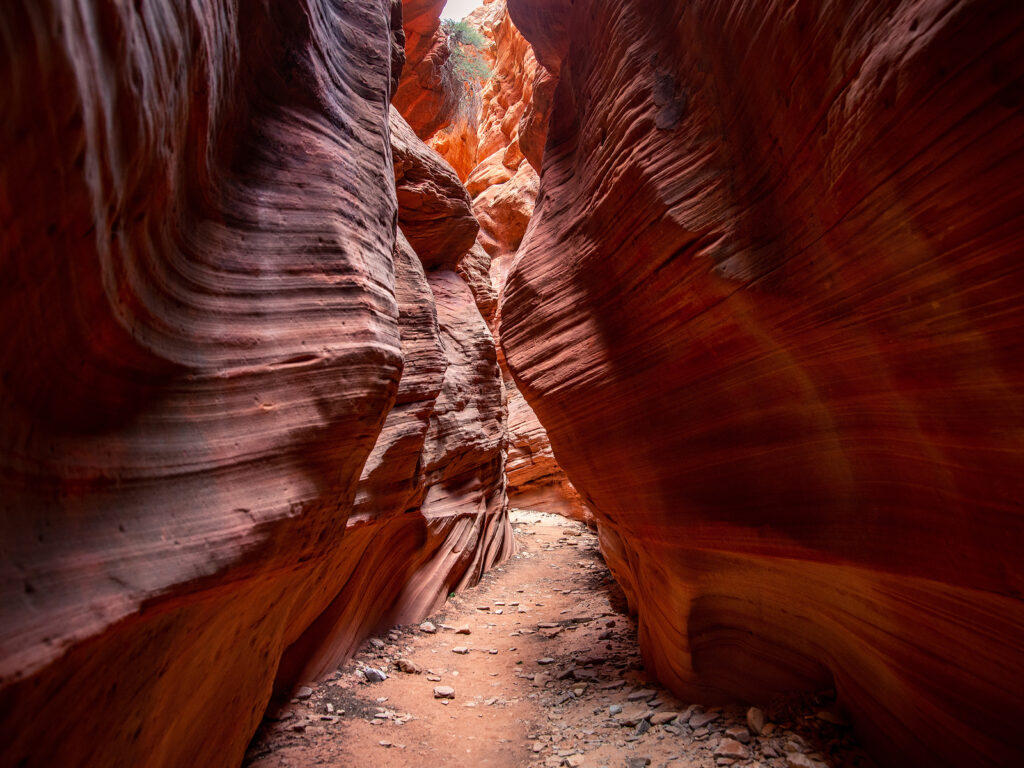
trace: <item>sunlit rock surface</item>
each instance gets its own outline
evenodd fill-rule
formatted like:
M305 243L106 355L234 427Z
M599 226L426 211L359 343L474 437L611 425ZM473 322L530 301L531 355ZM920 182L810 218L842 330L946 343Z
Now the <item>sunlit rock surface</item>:
M545 86L546 102L536 106L534 83L543 78L546 83L554 83L543 67L539 67L529 44L512 24L503 0L490 0L465 18L490 44L481 51L493 73L482 86L478 110L435 136L429 143L464 177L480 231L476 244L458 263L457 271L467 282L480 309L493 330L497 328L497 298L532 215L539 188L539 176L520 148L520 131L527 123L532 142L542 147L550 101L551 86ZM509 450L507 472L510 505L553 512L583 520L590 518L579 496L558 465L543 428L505 370L508 411Z
M890 2L862 4L703 1L684 3L509 0L512 19L533 43L538 60L562 76L552 106L539 201L502 299L500 336L512 373L550 435L555 454L598 518L606 555L638 614L648 669L695 701L763 697L777 690L834 686L862 736L883 765L1009 765L1021 762L1018 728L1024 677L1022 385L1024 381L1024 219L1023 9L1018 3Z
M440 15L446 0L402 0L406 63L394 97L394 104L419 137L427 139L452 121L458 105L456 94L445 82L445 66L450 54L446 36L440 28Z

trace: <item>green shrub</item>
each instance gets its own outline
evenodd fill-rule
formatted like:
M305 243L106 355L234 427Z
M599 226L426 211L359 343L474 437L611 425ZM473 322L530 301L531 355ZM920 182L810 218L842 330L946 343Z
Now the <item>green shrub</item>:
M483 83L491 76L492 72L482 54L482 50L489 44L487 39L476 29L464 21L445 19L441 21L441 28L447 39L450 55L444 66L443 79L446 91L455 103L456 117L466 120L473 120L479 107L479 101Z

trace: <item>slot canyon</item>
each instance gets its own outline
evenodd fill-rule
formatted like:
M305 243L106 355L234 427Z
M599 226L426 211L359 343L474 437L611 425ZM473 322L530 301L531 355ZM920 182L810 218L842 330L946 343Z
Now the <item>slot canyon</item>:
M1008 0L485 0L461 20L443 19L445 0L9 0L0 7L0 244L0 434L0 768L79 767L477 766L745 768L1007 768L1024 765L1024 82L1024 3Z

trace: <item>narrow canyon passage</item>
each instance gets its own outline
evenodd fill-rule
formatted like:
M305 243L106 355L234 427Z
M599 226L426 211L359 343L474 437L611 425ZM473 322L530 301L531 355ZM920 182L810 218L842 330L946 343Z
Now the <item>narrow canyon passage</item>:
M511 510L519 552L507 563L492 570L480 584L450 599L443 609L421 625L399 626L370 638L355 657L321 683L310 685L264 721L247 753L246 768L301 768L317 765L345 768L370 765L409 768L428 766L491 766L495 768L578 766L697 768L741 764L810 768L816 765L873 767L859 749L829 690L797 699L777 698L754 709L710 707L681 700L660 686L645 670L636 643L636 625L599 552L597 537L583 525L551 514Z
M1024 762L1024 221L1024 2L1012 0L479 0L463 19L443 18L446 0L3 0L0 12L0 768L303 768L308 765L762 768L1019 768Z

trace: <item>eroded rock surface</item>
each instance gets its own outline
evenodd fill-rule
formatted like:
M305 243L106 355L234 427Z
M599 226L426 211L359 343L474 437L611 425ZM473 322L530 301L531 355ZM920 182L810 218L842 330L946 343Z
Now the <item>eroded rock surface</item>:
M534 145L542 144L550 103L551 85L545 85L542 104L537 106L534 84L541 80L549 84L553 82L543 67L539 67L530 46L511 22L504 0L490 0L465 18L491 44L483 51L493 75L482 85L479 110L435 136L430 143L465 180L480 231L475 246L458 262L457 271L467 282L480 309L493 330L497 330L497 299L532 215L539 188L539 175L520 148L520 132L527 126ZM557 463L543 427L504 370L508 407L509 453L507 471L510 505L549 511L583 520L590 514Z
M446 0L402 0L406 63L394 97L394 104L419 137L426 139L450 123L456 112L458 101L456 94L445 82L445 67L450 55L447 39L440 27L440 15Z
M394 228L398 210L387 116L403 40L398 2L241 4L225 0L201 5L14 2L0 10L3 162L0 166L0 268L3 277L0 490L5 512L0 539L0 763L7 765L237 765L275 686L283 694L342 660L385 615L415 615L507 555L500 383L493 340L478 312L475 327L456 288L436 289L413 250ZM477 233L464 190L446 212L466 215L457 234L439 230L422 260L431 268L455 263Z
M649 667L680 693L721 699L754 698L771 691L833 684L880 762L893 765L1008 765L1021 761L1015 734L1024 678L1021 505L1024 471L1019 432L1024 378L1024 271L1021 266L1024 148L1021 97L1024 15L1016 3L890 2L852 6L811 3L675 3L509 0L510 11L545 65L562 76L552 106L540 199L502 300L500 336L511 370L548 431L558 458L597 515L605 553L639 614L640 637Z

